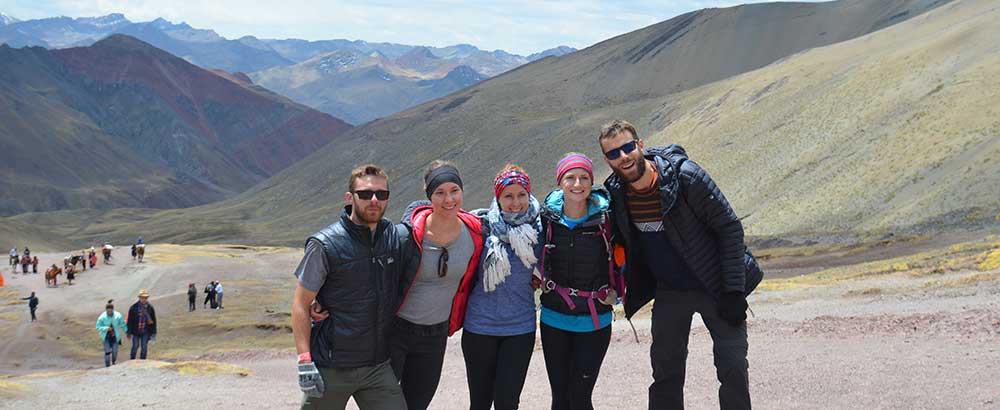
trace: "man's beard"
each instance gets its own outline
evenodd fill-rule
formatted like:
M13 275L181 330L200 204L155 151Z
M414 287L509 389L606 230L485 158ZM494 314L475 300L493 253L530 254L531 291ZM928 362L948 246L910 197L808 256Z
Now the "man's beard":
M362 207L354 200L353 206L353 210L356 215L361 222L367 224L375 224L381 221L385 211L385 208L379 208L379 213L370 220L367 214L367 208Z
M635 161L634 167L636 167L635 176L631 177L625 175L617 168L615 168L615 173L626 183L633 183L637 181L643 177L647 167L646 161L644 157L640 156L640 158Z

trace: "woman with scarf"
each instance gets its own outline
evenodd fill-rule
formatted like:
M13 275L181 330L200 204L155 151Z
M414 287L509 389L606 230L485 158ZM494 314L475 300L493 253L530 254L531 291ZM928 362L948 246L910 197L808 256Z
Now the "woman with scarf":
M543 270L540 322L542 347L552 394L552 409L593 410L592 393L610 342L612 314L612 305L618 297L611 280L610 249L607 220L610 201L607 193L601 186L593 187L594 180L591 159L581 154L569 153L558 163L556 175L559 187L548 195L541 211L544 252L540 258Z
M540 248L538 237L540 229L538 200L531 194L531 179L523 169L515 165L508 165L496 176L494 188L495 197L489 208L475 211L483 220L486 244L469 301L462 338L462 344L470 396L470 410L500 410L517 409L535 343L536 316L535 289L540 276L537 265Z
M436 391L442 370L447 338L463 326L469 295L483 247L482 226L479 218L461 209L463 193L463 184L458 171L451 163L435 160L424 175L424 188L429 201L419 201L409 205L402 222L410 229L411 239L404 246L403 254L408 267L400 287L403 292L393 325L393 334L390 347L391 364L400 384L409 410L424 410L428 407Z

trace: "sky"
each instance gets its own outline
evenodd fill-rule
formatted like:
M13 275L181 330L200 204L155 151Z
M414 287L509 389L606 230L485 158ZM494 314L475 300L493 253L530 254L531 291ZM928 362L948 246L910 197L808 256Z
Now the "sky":
M220 0L0 0L0 12L21 20L61 16L76 17L91 17L120 12L133 22L149 21L161 17L176 23L185 22L196 28L211 29L230 40L250 34L259 38L297 38L309 40L344 39L443 47L464 42L487 50L502 49L509 52L525 55L561 45L566 45L581 49L607 39L698 9L761 2L757 0L730 1L726 0L540 1L519 0L505 1L455 0L394 1L284 0L280 1Z

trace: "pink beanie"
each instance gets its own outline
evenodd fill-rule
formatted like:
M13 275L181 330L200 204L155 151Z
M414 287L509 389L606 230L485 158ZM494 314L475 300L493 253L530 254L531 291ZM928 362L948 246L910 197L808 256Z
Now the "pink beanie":
M572 169L579 168L583 169L587 172L593 182L593 163L587 156L580 154L574 154L566 157L559 162L557 166L557 184L559 184L566 173Z

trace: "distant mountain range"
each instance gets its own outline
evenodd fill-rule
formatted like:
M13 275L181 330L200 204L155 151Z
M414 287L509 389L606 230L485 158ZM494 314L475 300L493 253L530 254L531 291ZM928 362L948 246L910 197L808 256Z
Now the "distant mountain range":
M84 18L59 17L22 21L11 19L0 26L0 43L6 43L12 47L39 46L52 49L87 46L113 33L127 34L205 68L247 73L256 81L295 100L356 124L363 123L447 94L533 61L552 56L558 57L577 50L561 46L524 57L500 50L488 51L466 44L443 47L432 47L344 40L309 41L296 39L259 39L250 35L230 41L211 30L194 28L184 23L175 24L162 18L147 22L133 23L120 13L100 17ZM341 68L334 72L315 67L317 59L330 62L341 58L374 59L347 66L359 68L359 73ZM308 77L300 77L307 72L312 74ZM284 84L297 84L289 88Z
M992 1L890 0L845 0L832 2L757 4L692 12L603 42L561 58L538 61L450 95L353 129L338 138L366 143L349 149L333 143L236 197L200 207L154 213L130 209L86 214L90 220L109 221L62 233L75 238L128 238L141 231L158 241L301 245L302 237L331 222L344 203L341 190L328 188L331 180L344 180L353 165L370 161L385 166L392 179L393 198L387 215L396 220L409 201L423 198L420 175L431 159L455 160L467 181L464 208L486 207L492 197L491 178L506 162L520 163L536 178L535 195L544 196L552 187L553 168L563 153L578 150L594 158L599 181L608 174L596 142L596 131L613 117L633 120L648 146L679 142L713 175L752 236L843 235L889 232L908 227L998 223L1000 172L999 124L990 110L1000 105L996 41L1000 33L1000 15ZM61 215L10 217L3 222L36 224L48 230L66 229Z
M205 70L132 37L114 34L90 46L51 50L36 47L16 49L0 45L0 147L5 163L0 168L0 215L80 208L105 209L115 207L176 208L203 204L232 196L267 178L323 146L351 127L345 122L296 103L253 84L244 76Z
M2 13L0 13L0 27L19 22L20 20Z

